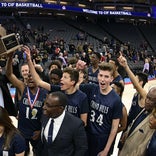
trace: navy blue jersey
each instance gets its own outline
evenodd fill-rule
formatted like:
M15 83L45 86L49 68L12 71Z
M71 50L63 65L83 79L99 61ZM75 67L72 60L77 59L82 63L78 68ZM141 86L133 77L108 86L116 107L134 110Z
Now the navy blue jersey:
M156 133L155 131L147 147L146 156L155 156L156 154Z
M81 114L87 113L89 112L89 108L88 101L86 94L79 90L78 89L75 93L71 94L67 94L68 100L68 105L66 107L66 111L67 111L74 115L75 116L80 117Z
M59 85L51 85L51 89L50 92L61 91L61 89Z
M18 154L24 152L26 148L25 141L23 137L19 134L15 134L12 139L12 141L11 141L9 150L3 150L2 145L3 147L4 141L4 137L2 137L4 136L0 137L0 156L4 156L5 152L6 154L6 156L15 156L15 154Z
M21 99L19 102L19 113L18 124L18 128L22 134L26 139L29 139L33 136L33 132L41 129L41 124L40 120L42 115L42 111L43 103L46 97L47 91L45 89L41 88L40 88L38 96L35 103L34 104L34 105L31 109L30 103L28 98L27 87L25 87L22 98ZM35 98L36 95L33 95L30 91L31 102L33 102Z
M80 119L80 115L86 113L90 112L89 111L88 99L86 94L79 90L78 89L75 93L71 94L66 94L68 99L68 105L66 107L66 111L67 111L74 115L75 116L79 117ZM51 88L52 93L54 91L58 91L62 90L60 88L60 86L56 85L52 85Z
M112 83L115 82L120 82L122 79L124 81L121 75L119 75L113 79Z
M98 84L98 79L97 78L99 71L100 70L96 70L93 74L92 67L89 67L88 70L88 83L93 83Z
M139 106L138 102L139 96L137 93L136 96L135 94L132 100L132 102L128 116L127 123L127 125L128 127L137 116L141 111L143 108Z
M116 93L114 90L112 90L106 95L101 94L99 86L95 84L86 84L84 85L80 85L80 89L86 93L88 97L89 103L90 111L88 115L88 120L87 129L89 133L97 135L101 135L101 136L105 135L109 135L111 130L112 122L113 119L118 119L122 117L122 106L123 106L120 98Z

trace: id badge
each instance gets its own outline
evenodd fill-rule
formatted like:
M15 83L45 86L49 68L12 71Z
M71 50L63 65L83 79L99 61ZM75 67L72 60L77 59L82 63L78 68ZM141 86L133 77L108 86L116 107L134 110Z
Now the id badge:
M3 152L2 156L9 156L8 151L3 151Z

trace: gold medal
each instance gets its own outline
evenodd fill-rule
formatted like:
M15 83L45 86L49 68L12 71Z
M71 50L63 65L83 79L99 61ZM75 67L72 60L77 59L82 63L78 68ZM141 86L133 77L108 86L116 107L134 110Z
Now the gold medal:
M32 109L32 114L31 112L32 116L36 116L37 112L37 109Z

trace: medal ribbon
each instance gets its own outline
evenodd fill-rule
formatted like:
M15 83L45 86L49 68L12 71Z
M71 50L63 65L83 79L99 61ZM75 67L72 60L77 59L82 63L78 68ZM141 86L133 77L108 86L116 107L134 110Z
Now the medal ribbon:
M32 110L34 106L36 102L36 101L38 98L40 90L40 89L39 87L36 93L35 97L32 104L31 100L32 102L32 100L30 96L30 92L28 86L27 88L27 92L28 100L31 108Z

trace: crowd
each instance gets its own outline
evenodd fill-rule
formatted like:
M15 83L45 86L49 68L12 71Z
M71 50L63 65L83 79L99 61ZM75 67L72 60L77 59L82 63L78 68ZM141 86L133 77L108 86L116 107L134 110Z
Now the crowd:
M115 140L117 133L122 132L122 134L118 145L119 151L119 156L126 155L151 155L155 152L155 148L153 148L155 141L155 102L156 96L155 92L156 88L153 86L147 93L143 87L148 81L148 74L145 72L140 72L135 75L129 67L126 57L124 57L122 52L118 57L113 56L109 60L109 62L101 61L101 55L94 51L89 58L90 62L89 65L84 61L79 58L74 60L72 56L66 66L65 68L59 59L52 60L48 72L44 72L43 66L42 66L34 61L34 54L28 46L24 46L21 50L25 56L24 63L20 66L20 71L22 78L16 76L13 70L14 62L15 58L17 58L17 52L8 54L5 74L11 85L16 88L15 108L11 110L15 110L14 114L9 110L8 103L4 102L5 97L1 97L3 100L3 104L0 108L5 108L7 115L14 115L18 120L18 126L16 130L18 135L18 137L13 133L11 133L12 137L8 144L10 144L9 148L4 146L7 139L5 132L7 126L3 120L1 124L2 128L1 132L3 140L1 146L1 150L3 153L8 152L9 155L13 154L18 156L29 155L30 149L29 144L32 144L33 154L37 156L43 155L47 152L47 155L67 155L71 156L75 155L94 156L99 155L97 156L111 155L113 152ZM128 114L126 108L122 101L122 94L124 90L124 80L118 71L119 67L123 68L131 80L136 90L129 113ZM21 147L17 144L22 141ZM3 96L6 91L2 90Z
M143 88L148 81L148 76L151 75L149 66L147 65L148 61L145 62L146 64L139 73L134 73L129 66L128 62L130 54L127 49L122 50L122 46L117 50L112 52L106 51L103 53L96 52L86 43L83 47L83 52L78 52L74 49L68 53L63 48L63 41L61 38L61 43L56 41L53 47L49 42L45 41L42 48L50 51L41 55L40 50L35 46L24 46L16 51L5 56L6 62L5 76L1 72L0 91L0 144L0 154L4 156L6 155L13 156L25 156L29 155L30 149L29 145L31 144L34 156L90 156L110 156L113 152L114 146L117 133L122 132L118 147L119 149L118 156L154 156L156 152L155 143L156 145L156 87L152 86L148 92ZM123 70L131 80L136 92L133 97L131 107L128 113L122 99L125 84L123 74ZM7 86L8 81L16 90L15 102L13 105ZM12 124L9 115L15 116L18 121L18 125L16 129ZM141 55L137 55L135 61L142 59ZM149 60L149 55L145 58ZM154 58L150 61L155 62Z

